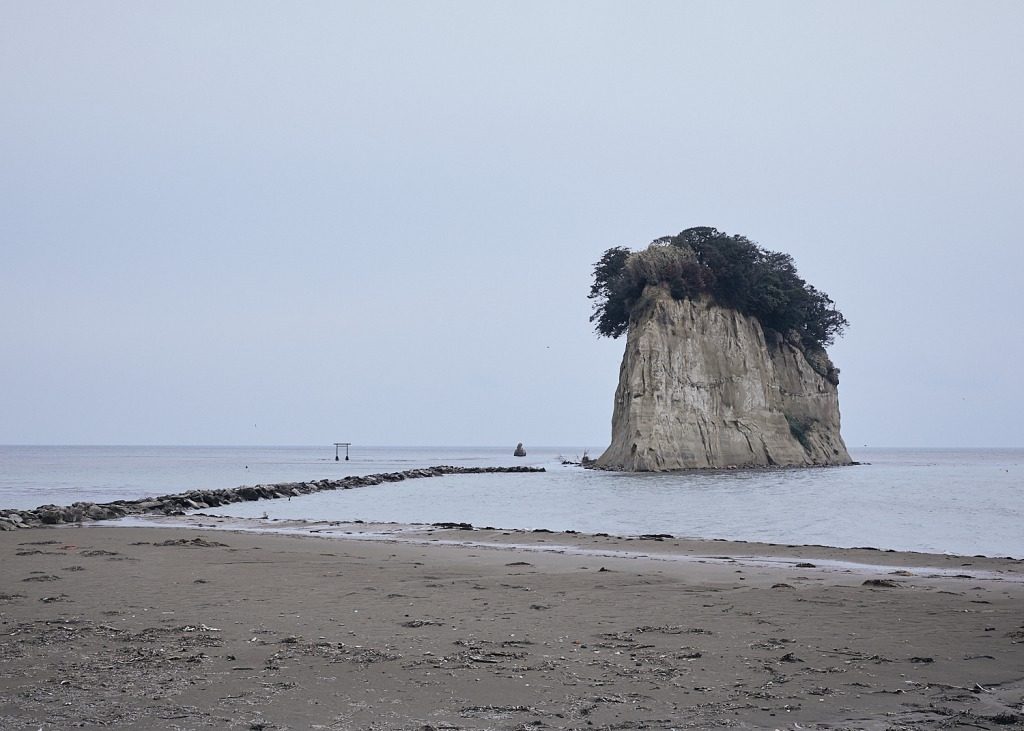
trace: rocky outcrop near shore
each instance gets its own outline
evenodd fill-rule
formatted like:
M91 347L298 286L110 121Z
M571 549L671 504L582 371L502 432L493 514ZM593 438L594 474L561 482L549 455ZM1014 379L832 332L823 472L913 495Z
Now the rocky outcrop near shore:
M839 374L823 349L807 350L797 338L764 330L756 318L719 306L706 297L695 300L675 300L663 287L648 287L630 322L614 405L611 446L596 460L595 467L631 471L659 471L704 468L837 465L852 463L841 436L837 387Z
M131 500L119 500L107 503L77 502L69 506L44 505L31 510L0 509L0 530L12 530L48 525L115 519L133 515L180 515L192 510L200 510L238 502L294 497L329 490L342 490L379 485L391 482L456 474L511 473L545 472L544 468L523 466L501 467L464 467L444 465L396 472L347 477L335 480L324 479L315 481L269 484L214 490L195 490L177 494Z

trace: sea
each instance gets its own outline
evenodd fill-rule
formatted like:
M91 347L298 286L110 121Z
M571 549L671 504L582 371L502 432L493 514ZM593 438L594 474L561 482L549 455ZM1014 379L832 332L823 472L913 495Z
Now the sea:
M845 467L669 473L621 473L584 469L576 464L585 453L581 447L527 447L527 457L512 457L512 447L375 447L352 445L349 449L326 446L0 446L0 508L32 508L45 504L67 505L79 501L101 502L211 489L389 472L436 465L485 466L527 465L546 468L544 473L450 475L284 499L235 504L203 512L225 516L266 519L269 531L275 519L415 524L452 521L505 529L572 531L618 535L669 534L679 537L886 549L1024 558L1024 449L852 449L857 465Z

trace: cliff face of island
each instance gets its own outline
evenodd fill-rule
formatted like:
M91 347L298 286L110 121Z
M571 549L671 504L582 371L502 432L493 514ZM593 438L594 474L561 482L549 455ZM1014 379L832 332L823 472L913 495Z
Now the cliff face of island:
M710 297L678 300L662 286L648 286L630 317L627 339L614 405L611 446L596 460L596 467L633 471L658 471L701 468L832 465L849 464L851 460L841 436L837 387L839 375L823 349L807 349L796 336L788 338L763 328L758 319L715 304Z

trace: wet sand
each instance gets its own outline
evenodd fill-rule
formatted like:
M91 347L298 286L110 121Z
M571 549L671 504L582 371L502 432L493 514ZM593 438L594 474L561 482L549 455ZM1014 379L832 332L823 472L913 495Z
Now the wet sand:
M109 527L93 525L0 532L0 728L257 729L533 729L805 728L855 729L1024 728L1024 561L658 538L637 539L552 533L325 524L317 537L174 527ZM360 534L391 533L385 540L352 540ZM206 518L206 526L230 524Z

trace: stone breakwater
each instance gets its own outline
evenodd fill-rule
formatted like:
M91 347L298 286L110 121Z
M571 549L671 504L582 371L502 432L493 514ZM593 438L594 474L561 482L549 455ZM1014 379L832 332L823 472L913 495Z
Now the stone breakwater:
M323 479L317 481L280 483L211 490L194 490L177 494L128 500L119 500L107 503L77 502L69 506L44 505L31 510L0 509L0 530L13 530L48 525L116 519L132 515L181 515L188 511L205 509L240 502L292 497L330 490L344 490L406 480L456 474L517 473L545 472L544 468L522 466L502 467L464 467L443 465L396 472L347 477L335 480Z

